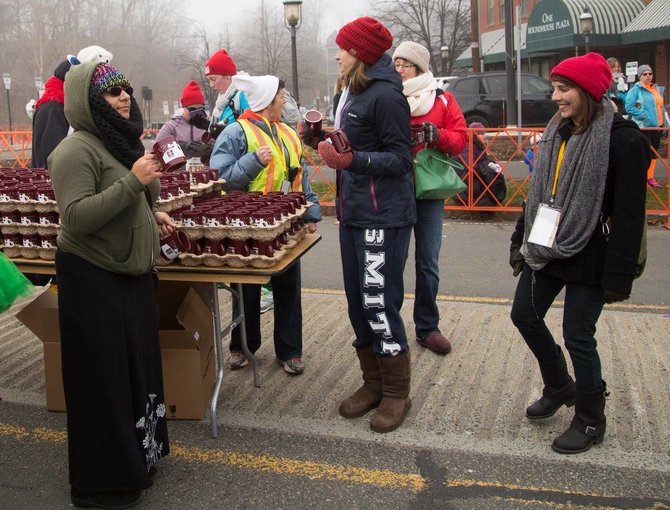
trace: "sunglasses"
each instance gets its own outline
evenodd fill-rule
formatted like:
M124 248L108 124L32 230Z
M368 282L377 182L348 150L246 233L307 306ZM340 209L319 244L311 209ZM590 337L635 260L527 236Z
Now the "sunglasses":
M194 112L200 110L204 110L204 107L199 107L189 106L185 108L190 112Z
M653 73L651 72L646 72L642 73L642 76L653 76Z
M122 91L124 91L130 96L132 96L134 91L133 87L129 86L125 87L115 86L108 88L105 92L109 93L112 97L117 97L121 95Z

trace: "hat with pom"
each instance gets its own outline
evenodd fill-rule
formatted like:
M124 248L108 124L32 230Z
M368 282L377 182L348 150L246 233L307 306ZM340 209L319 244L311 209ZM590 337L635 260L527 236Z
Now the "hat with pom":
M608 90L612 82L612 74L609 65L603 56L594 52L590 52L585 55L568 58L562 61L551 70L550 77L553 79L555 75L563 76L577 85L593 97L596 101L600 101L602 97Z
M225 49L221 49L210 56L205 65L205 76L214 75L232 76L238 73L235 62Z
M180 103L182 107L186 107L194 105L205 105L205 99L203 94L199 86L195 80L190 80L183 89L180 99Z
M110 64L100 64L96 66L91 78L91 92L94 96L99 94L114 86L129 87L132 85L119 70Z
M349 52L359 60L369 65L373 64L382 57L387 50L391 48L393 41L393 37L387 28L379 21L371 17L360 17L342 27L338 32L335 41L338 46L344 50Z

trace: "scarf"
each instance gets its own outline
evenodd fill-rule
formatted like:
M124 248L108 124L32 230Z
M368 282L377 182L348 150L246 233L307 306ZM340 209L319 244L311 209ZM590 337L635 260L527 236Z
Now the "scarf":
M100 95L90 95L89 99L92 117L98 132L99 137L110 154L127 168L132 169L133 164L146 152L140 138L143 132L143 121L141 112L135 98L131 96L130 118L126 119L113 109L109 103Z
M406 97L409 104L412 117L418 117L427 114L434 106L436 94L436 81L431 71L428 71L413 78L408 79L403 82L403 92Z
M603 98L601 102L602 108L586 131L571 136L566 143L563 162L560 170L554 206L561 209L561 216L554 244L549 248L527 241L533 223L540 203L549 203L552 191L558 154L562 139L558 130L567 128L558 114L550 121L537 149L533 174L525 208L525 232L521 252L529 266L537 271L554 259L566 259L580 252L589 241L599 220L608 170L608 160L611 131L614 113L607 98Z
M43 95L39 99L35 104L33 109L36 110L41 105L49 101L56 101L63 105L64 103L64 82L55 76L52 76L46 81Z

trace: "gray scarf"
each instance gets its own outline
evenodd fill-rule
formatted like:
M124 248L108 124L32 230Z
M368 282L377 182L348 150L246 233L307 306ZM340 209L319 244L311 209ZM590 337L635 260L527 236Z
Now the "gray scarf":
M586 131L571 136L567 142L553 206L561 209L561 217L553 246L549 248L529 242L527 240L540 203L548 204L551 196L557 159L561 141L558 131L563 122L558 113L549 123L542 140L538 145L533 174L525 208L525 225L524 240L521 251L527 264L537 271L554 259L566 259L578 253L586 246L599 220L608 170L608 161L611 129L614 115L608 99L602 98L602 108Z

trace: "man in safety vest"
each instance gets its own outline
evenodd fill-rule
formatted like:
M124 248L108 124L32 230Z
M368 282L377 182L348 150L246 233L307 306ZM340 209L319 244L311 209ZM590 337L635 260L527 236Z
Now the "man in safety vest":
M232 86L246 94L250 106L233 123L229 124L217 138L212 153L210 164L226 182L225 186L227 190L261 191L266 194L271 191L303 191L308 201L314 203L303 216L310 233L316 232L316 224L321 218L318 198L311 188L302 156L302 145L298 134L288 125L280 121L285 100L283 81L274 76L259 76L237 75L232 77ZM301 374L304 370L302 355L302 319L300 261L280 275L271 278L274 297L274 343L277 360L288 374ZM261 344L260 317L260 285L243 285L247 341L250 350L255 353ZM235 328L231 336L229 365L233 370L247 365L248 361L241 348L241 334L239 328Z

